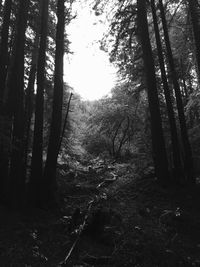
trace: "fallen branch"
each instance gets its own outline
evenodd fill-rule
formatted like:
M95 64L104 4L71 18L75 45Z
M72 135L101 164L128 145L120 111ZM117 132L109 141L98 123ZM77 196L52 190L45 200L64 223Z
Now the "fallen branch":
M65 265L70 257L79 240L82 233L86 225L86 223L90 213L90 211L94 202L94 200L91 200L89 203L89 204L86 215L85 216L83 222L79 227L78 231L77 236L71 247L64 260L59 264L64 265Z

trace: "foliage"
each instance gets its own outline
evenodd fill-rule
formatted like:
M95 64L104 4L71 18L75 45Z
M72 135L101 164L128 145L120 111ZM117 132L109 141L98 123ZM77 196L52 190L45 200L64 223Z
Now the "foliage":
M112 157L118 158L122 155L124 156L130 153L132 154L138 152L144 136L144 125L143 123L146 118L145 109L146 104L145 99L145 93L140 91L138 88L131 88L131 86L126 84L122 85L122 84L115 87L112 91L111 97L107 97L100 100L94 105L92 114L89 118L86 130L86 134L83 143L87 150L91 153L98 155L105 152Z

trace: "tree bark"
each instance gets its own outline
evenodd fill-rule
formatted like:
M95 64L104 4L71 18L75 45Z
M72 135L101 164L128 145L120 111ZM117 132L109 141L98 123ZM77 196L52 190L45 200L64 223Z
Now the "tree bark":
M9 160L9 152L10 142L5 142L4 137L8 138L7 139L7 140L11 138L10 132L11 134L10 127L11 123L9 118L6 116L4 108L4 98L6 79L9 60L8 61L9 54L8 49L9 51L8 43L9 29L11 9L12 1L10 0L6 0L4 4L4 8L3 9L2 6L2 0L1 3L0 11L1 13L3 18L2 19L3 21L1 27L0 53L0 135L1 133L0 142L0 162L1 184L0 195L2 196L2 200L5 196L5 185L8 178Z
M155 73L155 69L149 35L147 18L146 7L146 0L137 0L138 16L138 26L139 34L141 42L143 54L144 67L145 69L148 98L150 113L151 128L152 140L152 147L155 170L156 175L159 182L163 183L167 183L169 177L168 168L168 163L163 133L162 126L159 104L157 88Z
M27 17L28 13L29 1L19 0L19 6L17 24L17 30L14 49L13 58L10 74L10 79L8 83L9 91L12 96L11 100L15 100L12 111L13 117L12 147L10 166L9 186L9 190L11 202L12 206L16 207L22 205L24 195L25 183L25 179L23 169L23 148L24 126L24 63L24 57L25 37L25 33L27 25Z
M34 103L34 88L36 76L37 66L38 52L39 38L39 34L36 28L36 33L35 37L34 46L32 54L32 57L30 70L28 83L26 91L25 104L25 145L24 149L25 165L25 174L26 172L27 162L29 145L30 141L30 131L31 121L33 113Z
M167 26L166 18L165 17L165 13L163 5L162 0L159 0L159 5L162 23L163 26L164 36L167 52L167 56L171 73L172 80L174 88L176 99L177 106L180 125L181 133L182 140L185 154L184 155L184 168L187 179L187 182L192 183L196 182L195 181L193 174L193 164L192 153L188 135L184 111L181 94L179 83L178 83L176 71L171 48Z
M3 97L4 95L6 78L8 65L8 58L9 56L8 49L9 51L8 44L9 29L10 21L11 10L12 4L12 0L6 0L4 6L3 21L1 33L0 55L0 107L2 110L3 104Z
M200 46L199 48L200 40L200 7L198 1L199 0L190 0L188 1L190 14L191 15L191 19L193 30L194 38L195 42L196 56L198 71L198 75L200 78Z
M32 154L31 173L29 187L29 196L31 201L31 205L35 206L40 206L40 200L42 192L41 192L43 169L43 125L44 95L45 76L46 54L47 41L48 23L48 14L49 0L41 0L41 21L39 50L37 68L37 88L35 110L35 121L34 128L33 147Z
M59 151L60 151L62 143L64 136L67 123L69 112L71 102L73 94L74 93L70 93L69 100L68 99L67 109L65 117L63 126L62 131L60 138L59 145Z
M161 75L163 86L166 102L169 121L170 127L171 140L172 144L174 171L174 178L177 182L178 181L184 176L182 168L181 160L178 136L177 132L177 128L174 113L173 106L169 88L167 78L165 67L163 52L160 34L157 19L155 3L155 0L151 0L151 4L153 19L155 34L158 53L159 63L160 65Z
M56 179L57 159L59 152L59 147L61 131L62 119L62 113L63 91L63 67L64 45L64 35L65 17L64 12L65 8L64 6L65 0L58 0L57 7L57 18L58 18L56 34L56 46L55 63L54 84L53 107L51 124L50 129L50 135L47 154L47 158L44 173L44 178L45 190L47 190L47 200L48 204L55 203L54 195L56 188Z

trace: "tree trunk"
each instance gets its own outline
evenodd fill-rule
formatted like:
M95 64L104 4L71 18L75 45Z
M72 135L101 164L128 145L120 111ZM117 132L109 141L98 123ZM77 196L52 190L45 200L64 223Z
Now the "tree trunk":
M154 159L155 172L158 180L162 183L166 183L169 177L168 168L168 163L163 133L162 124L159 106L159 102L157 88L155 73L155 68L153 59L152 50L149 37L147 17L146 8L146 0L137 0L138 14L138 28L141 41L142 48L143 54L144 65L146 76L146 81L148 94L148 98L150 113L151 129L152 139L153 161Z
M69 99L67 105L67 109L66 114L64 119L64 123L63 126L62 131L59 142L59 151L60 151L62 143L64 136L67 123L69 112L71 102L73 94L74 93L70 93Z
M5 88L5 84L7 72L8 64L8 59L9 55L8 50L8 38L9 32L10 18L11 12L12 0L6 0L4 6L3 22L2 26L1 35L0 56L0 109L2 109L3 103L3 99Z
M164 34L165 42L167 50L167 55L169 63L170 70L175 93L177 106L180 125L181 133L182 140L185 154L184 155L184 165L185 173L187 178L187 182L191 183L195 182L193 174L193 164L192 153L188 135L184 111L181 94L179 83L178 83L176 71L171 48L169 37L167 26L164 9L163 5L162 0L159 0L159 5Z
M50 135L47 154L47 158L44 173L44 178L45 190L47 190L47 203L49 204L55 202L54 195L56 187L56 179L57 159L59 152L59 147L61 131L62 119L62 113L63 91L63 67L64 45L64 35L65 17L64 12L65 8L64 6L65 0L58 0L57 7L57 18L58 18L56 34L56 46L55 63L54 84L53 107L51 124L50 129Z
M170 127L170 131L172 144L174 171L174 178L177 182L181 179L184 174L183 173L180 154L179 142L178 138L177 129L174 113L173 106L167 79L163 54L161 39L160 35L159 30L157 19L155 4L155 0L151 0L151 6L152 10L154 27L158 54L161 73L161 75L163 86L166 102L169 121Z
M43 170L43 121L44 99L44 93L45 75L46 53L47 40L48 22L48 14L49 0L41 0L41 20L40 37L39 52L38 56L37 73L37 91L36 95L35 116L34 132L33 143L32 160L31 169L31 173L29 187L29 196L33 206L38 205L40 206L40 198L42 193L41 190Z
M190 0L188 1L190 14L191 15L191 19L193 30L194 38L195 42L196 56L198 71L198 75L200 78L200 46L199 48L200 40L200 7L198 1L199 0Z
M15 40L15 44L11 69L10 74L10 79L8 83L9 90L12 100L14 99L12 112L13 116L13 122L12 145L11 160L10 164L9 189L10 197L12 206L21 206L23 200L25 184L25 179L23 171L23 148L24 126L24 107L23 103L24 93L24 56L25 38L25 34L27 23L27 17L28 11L29 1L19 0L19 6L17 24L17 32Z
M123 132L123 135L121 140L120 141L119 146L116 153L116 157L117 159L120 155L122 147L124 144L126 139L125 139L130 126L130 120L128 116L127 117L127 125Z
M26 90L25 107L25 146L24 150L25 164L25 174L26 172L27 162L29 145L30 141L30 131L31 121L33 113L34 97L34 88L36 75L37 67L38 52L39 38L39 34L37 30L36 29L36 34L35 38L33 51L32 54L31 66L29 76L28 85Z
M3 13L2 18L3 21L1 27L0 53L0 136L1 134L0 141L0 165L1 181L1 185L0 194L3 200L5 193L5 185L8 178L9 158L9 150L10 144L8 144L8 142L9 141L5 142L4 137L5 137L10 140L10 127L9 127L11 123L9 123L10 119L5 115L5 113L3 105L3 98L5 90L5 84L7 72L8 64L8 49L9 51L8 45L8 41L9 29L11 9L12 1L10 0L6 0L4 4L4 12L2 12L2 0L1 3L0 12Z
M114 158L115 154L115 141L119 130L122 124L124 119L122 119L119 123L116 129L113 137L112 138L112 155Z

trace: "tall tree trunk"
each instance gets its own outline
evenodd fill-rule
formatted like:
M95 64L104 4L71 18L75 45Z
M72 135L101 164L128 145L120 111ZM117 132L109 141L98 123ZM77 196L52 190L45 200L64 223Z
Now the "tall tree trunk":
M25 182L25 178L23 174L23 148L24 126L24 107L23 103L24 93L24 56L25 38L25 34L27 23L27 17L28 11L29 1L19 0L19 5L17 25L17 31L15 40L15 44L13 56L13 60L10 73L10 79L8 83L10 98L13 104L12 115L13 113L13 122L12 145L12 149L10 166L9 187L10 197L12 206L20 206L22 203L24 194Z
M158 54L161 73L161 75L163 86L166 102L169 121L170 126L170 130L172 145L173 156L174 172L174 179L179 181L182 177L184 175L183 173L180 154L179 142L178 138L177 129L174 113L172 101L168 84L164 61L162 45L159 30L157 19L155 3L155 0L151 0L151 6L152 10L154 27Z
M187 179L187 182L191 183L195 182L193 174L193 164L192 153L188 135L184 111L181 94L179 83L178 83L176 71L171 48L169 37L165 15L165 13L163 5L162 0L159 0L159 5L162 23L163 27L165 42L167 50L167 56L169 63L170 70L175 93L177 106L180 125L181 133L182 140L185 154L184 155L184 166Z
M57 159L59 151L59 147L61 131L62 119L62 113L63 91L63 67L64 45L64 35L65 17L64 12L65 8L64 6L65 0L58 0L57 5L57 18L58 18L56 34L56 45L55 64L54 83L53 106L52 117L50 129L50 135L47 154L47 158L44 173L44 178L45 190L47 190L47 199L48 204L53 203L54 201L54 195L56 187L56 177Z
M47 39L48 25L48 14L49 0L41 0L41 20L40 39L38 59L37 70L37 91L36 96L35 115L34 134L33 143L32 160L31 169L30 184L29 182L30 188L29 195L32 205L40 205L41 189L43 170L43 125L44 95L45 74L46 54Z
M9 151L8 147L10 147L10 143L9 145L7 141L6 143L4 137L6 137L8 141L10 135L10 127L8 127L8 120L9 120L5 114L3 104L3 98L5 90L5 84L7 72L8 64L8 49L9 51L8 45L8 41L9 29L11 9L12 1L10 0L6 0L4 4L4 10L2 7L2 0L1 3L1 9L0 11L2 15L2 8L3 10L2 20L3 20L1 27L0 53L0 165L1 181L0 194L4 199L5 191L5 185L8 178Z
M167 179L169 178L168 167L168 163L165 145L162 127L161 115L160 114L158 95L157 88L155 73L155 69L149 35L147 18L146 7L146 0L137 0L138 16L138 27L143 53L143 57L146 76L146 81L148 93L148 98L150 113L152 141L153 158L154 162L155 170L158 180L162 183L167 183Z
M194 38L195 42L196 56L198 71L198 75L200 78L200 46L199 48L200 40L200 7L198 1L199 0L190 0L188 1L190 14L191 15L191 19L193 30Z
M34 88L36 75L37 67L38 52L39 38L39 34L36 28L36 33L32 55L31 65L30 70L28 84L26 91L25 104L25 146L24 150L25 158L25 174L26 172L27 160L28 156L28 152L30 140L30 131L31 121L33 113L34 97Z
M8 64L8 55L9 57L8 49L9 51L8 44L8 38L9 32L10 18L11 12L12 0L6 0L4 6L3 22L2 27L1 33L0 50L0 107L2 110L3 103L3 99L5 88L5 84L7 72Z

